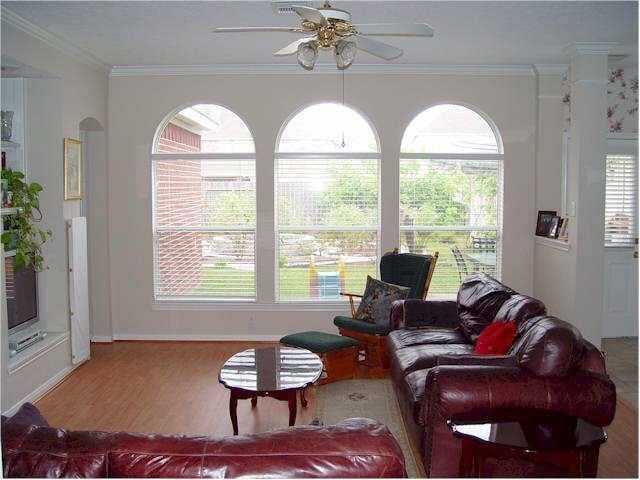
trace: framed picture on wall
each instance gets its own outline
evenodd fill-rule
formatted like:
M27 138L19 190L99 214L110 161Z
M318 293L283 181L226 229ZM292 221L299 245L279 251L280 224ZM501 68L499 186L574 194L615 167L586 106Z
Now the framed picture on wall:
M64 200L73 200L82 198L82 172L81 141L70 138L64 138L64 153Z
M538 211L538 216L536 226L535 235L542 236L548 236L549 230L551 226L552 219L557 216L557 211Z

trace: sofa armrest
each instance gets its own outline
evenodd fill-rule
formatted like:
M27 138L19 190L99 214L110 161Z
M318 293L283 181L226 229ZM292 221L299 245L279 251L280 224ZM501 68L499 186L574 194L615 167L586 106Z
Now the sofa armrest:
M437 358L436 366L455 365L478 366L513 367L517 366L516 356L508 355L442 355Z
M390 326L392 330L404 328L418 328L430 326L446 327L455 328L459 323L457 312L457 301L443 301L412 299L393 301L391 312Z
M436 414L445 419L478 420L487 420L507 415L511 412L530 409L545 411L582 418L596 425L603 426L610 424L614 416L616 405L616 396L615 385L608 377L591 372L580 370L571 375L563 377L546 377L536 376L518 367L490 366L437 366L428 371L425 385L427 401L424 405L424 419L433 419Z

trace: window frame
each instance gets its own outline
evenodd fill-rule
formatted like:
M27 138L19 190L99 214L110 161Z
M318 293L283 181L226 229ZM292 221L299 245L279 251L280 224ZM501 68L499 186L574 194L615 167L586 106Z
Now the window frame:
M205 100L192 102L179 106L167 114L159 124L154 134L149 157L151 169L151 215L152 257L152 306L156 309L161 310L173 304L202 306L225 305L236 305L245 307L257 303L259 297L257 276L258 270L257 186L257 168L256 141L254 133L244 118L233 109L224 104ZM157 192L156 161L180 161L182 160L193 160L198 161L213 160L226 161L248 160L253 162L256 218L253 228L245 228L224 226L218 227L166 227L159 229L157 222ZM253 251L254 267L254 283L253 296L245 298L238 297L233 298L198 296L159 296L157 280L159 276L158 253L158 234L166 232L189 232L187 231L208 232L214 233L218 231L233 232L252 232L254 239ZM244 125L251 136L254 151L248 152L219 153L203 152L157 153L157 146L165 129L176 115L184 109L203 104L217 106L234 114Z

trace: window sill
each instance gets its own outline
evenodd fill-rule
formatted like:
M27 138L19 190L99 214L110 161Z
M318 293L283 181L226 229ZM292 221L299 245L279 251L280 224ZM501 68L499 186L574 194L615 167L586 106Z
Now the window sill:
M566 252L571 249L571 244L565 241L557 239L535 236L535 244L540 245L557 250Z
M347 300L343 301L321 302L317 301L262 303L256 302L228 302L199 300L157 300L152 302L152 310L162 311L167 310L171 311L182 310L225 311L273 311L277 312L292 311L325 311L329 312L342 311L347 311L349 307Z

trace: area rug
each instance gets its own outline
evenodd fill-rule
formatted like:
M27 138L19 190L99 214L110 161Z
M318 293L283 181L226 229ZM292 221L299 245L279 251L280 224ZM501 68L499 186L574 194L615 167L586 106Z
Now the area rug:
M418 478L418 471L401 416L399 405L390 379L368 379L366 380L349 380L334 382L318 387L316 394L316 415L321 424L326 425L334 424L346 418L359 417L372 418L387 426L399 443L405 458L407 473L410 478Z

